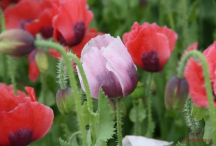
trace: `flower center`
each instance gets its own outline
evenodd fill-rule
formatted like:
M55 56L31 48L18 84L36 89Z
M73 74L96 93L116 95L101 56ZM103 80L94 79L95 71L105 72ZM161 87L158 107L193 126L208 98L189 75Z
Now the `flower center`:
M73 25L74 34L74 37L72 41L71 39L68 43L62 34L58 31L57 32L57 40L58 40L60 44L64 45L73 46L79 44L82 40L84 36L85 32L85 26L84 22L79 22Z
M33 131L29 129L19 129L19 130L13 133L10 133L9 138L9 140L12 146L27 146L33 139Z
M151 72L155 72L160 71L160 66L158 53L155 51L149 51L142 55L142 57L141 57L144 68L144 70Z
M53 33L53 27L49 26L47 27L42 27L40 30L40 32L43 37L43 38L47 39L51 37L52 37Z

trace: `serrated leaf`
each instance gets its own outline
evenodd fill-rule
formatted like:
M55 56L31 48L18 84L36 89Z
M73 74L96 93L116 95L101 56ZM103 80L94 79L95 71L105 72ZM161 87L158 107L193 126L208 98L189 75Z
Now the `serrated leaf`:
M194 116L197 121L198 119L198 121L203 119L208 120L209 118L209 112L207 108L202 107L198 107L194 104L193 103L193 108L191 114L192 112L192 116Z
M61 146L71 146L70 143L69 143L65 141L60 138L59 137L59 142Z
M209 142L213 141L212 140L212 135L213 137L212 132L212 125L210 120L206 121L205 120L205 125L203 139L206 139L206 143L209 144Z
M108 97L103 94L101 87L99 91L98 108L99 118L98 123L98 127L96 136L97 138L95 145L96 146L102 146L106 145L106 141L111 138L114 133L115 130L114 125L115 124L113 120L113 113L110 109L109 100L108 102Z

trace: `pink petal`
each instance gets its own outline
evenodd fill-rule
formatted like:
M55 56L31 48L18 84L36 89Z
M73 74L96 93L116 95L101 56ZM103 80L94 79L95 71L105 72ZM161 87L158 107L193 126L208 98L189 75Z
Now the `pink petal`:
M127 49L123 44L120 38L118 36L111 44L106 47L103 54L107 60L108 61L106 65L107 69L115 74L121 85L123 93L123 96L127 96L129 94L135 89L138 81L138 75L136 69L136 68L130 55L127 50Z
M91 94L94 98L98 98L99 89L100 85L107 96L108 95L109 98L112 98L122 96L122 92L120 84L115 75L111 72L106 69L106 63L107 61L98 48L94 47L92 47L90 51L83 56L83 67L85 71L88 81L90 88ZM82 80L79 74L80 81L82 81Z

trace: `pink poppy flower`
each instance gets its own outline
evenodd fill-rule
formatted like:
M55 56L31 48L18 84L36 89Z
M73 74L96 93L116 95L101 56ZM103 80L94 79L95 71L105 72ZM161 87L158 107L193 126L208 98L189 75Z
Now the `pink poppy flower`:
M82 51L81 55L81 59L83 67L85 71L90 88L91 93L92 97L97 99L99 91L100 86L101 86L106 95L110 98L117 98L126 96L133 92L136 87L138 80L138 75L135 66L131 57L126 48L119 37L114 38L108 34L100 35L90 40L85 46ZM83 90L85 91L81 77L79 73L79 77Z
M190 59L188 63L187 64L185 71L185 74L184 74L189 84L189 90L190 96L195 105L201 107L208 107L208 103L206 91L204 83L203 68L202 70L201 62L199 61L195 61L194 59ZM215 73L216 69L216 62L215 58L216 54L216 41L206 49L203 53L208 63L209 69L210 77L212 84L213 93L212 93L214 96L214 103L216 107L216 85L215 79L216 79Z

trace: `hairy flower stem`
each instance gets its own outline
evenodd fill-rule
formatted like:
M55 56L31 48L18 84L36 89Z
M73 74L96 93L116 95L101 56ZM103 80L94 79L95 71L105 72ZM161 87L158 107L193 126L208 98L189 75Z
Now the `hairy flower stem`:
M186 5L186 1L185 0L181 0L182 15L183 21L182 20L183 24L182 26L183 26L182 30L183 28L183 33L184 47L185 49L188 45L188 25L187 20L188 20L187 16Z
M87 134L84 122L83 116L81 110L82 112L82 107L80 94L79 94L73 69L72 64L70 61L64 48L59 44L52 42L40 40L36 40L35 42L35 46L38 48L48 48L46 49L52 48L56 50L61 53L65 61L66 66L70 83L71 88L73 89L75 102L76 104L76 108L77 114L79 125L81 132L83 144L85 146L87 146Z
M87 104L90 111L90 112L94 112L93 111L92 99L89 86L88 81L86 77L86 75L83 68L81 63L78 57L75 55L71 53L68 53L68 56L72 58L76 63L78 67L79 71L83 81L84 86L87 99Z
M116 118L117 116L117 130L118 142L118 146L122 146L122 130L121 123L122 125L121 120L121 98L117 98L119 99L116 99L117 105Z
M60 89L65 90L67 87L67 76L66 72L64 59L61 58L59 61L58 66L57 64L58 72L57 70L58 74L57 76L58 80L58 83L60 87Z
M92 99L89 86L88 81L86 77L86 75L82 65L78 57L75 55L71 53L68 53L68 56L72 58L76 63L79 70L80 74L81 75L85 90L87 101L87 103L88 109L91 114L95 114L93 110ZM96 139L96 135L94 135L95 132L93 126L93 120L94 119L90 118L90 129L93 140L93 143L95 143Z
M190 57L196 57L196 59L198 58L201 62L203 70L204 76L205 85L206 89L207 96L209 105L209 109L211 121L212 126L213 140L214 145L216 146L216 119L214 103L214 99L212 93L213 93L212 90L211 82L210 78L208 65L205 57L198 51L194 50L186 54L182 60L181 59L180 66L178 71L178 75L176 75L180 78L183 78L184 76L184 72L187 62Z
M171 10L171 5L170 0L168 0L166 4L165 5L167 6L169 21L169 23L172 30L175 31L174 23L173 16Z
M147 102L148 116L148 127L146 135L148 137L152 137L153 131L154 133L154 128L152 124L152 120L151 107L151 84L153 77L153 73L150 73L148 81L148 84L147 89L148 87L147 92Z
M2 61L3 71L2 69L3 73L3 77L5 84L7 81L7 58L5 54L0 54L2 55L2 59L1 63ZM4 31L5 30L6 30L5 22L2 10L1 9L0 7L0 33Z
M17 95L17 90L15 78L15 73L13 64L13 60L11 56L7 56L8 63L10 75L11 81L13 86L14 94Z
M135 135L139 135L140 124L139 119L139 111L140 113L139 108L139 99L134 99L133 102L134 102L135 112Z
M46 100L45 96L46 90L46 81L45 74L41 72L40 74L41 88L41 95L42 93L41 97L43 97L43 104L47 105L46 104Z

